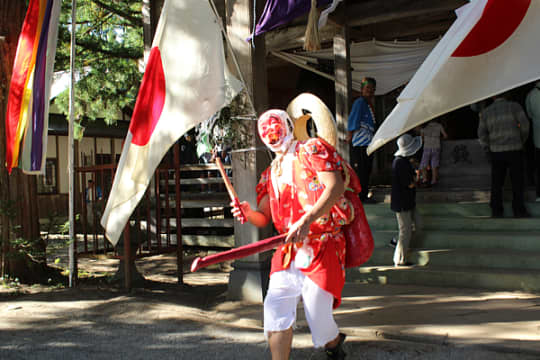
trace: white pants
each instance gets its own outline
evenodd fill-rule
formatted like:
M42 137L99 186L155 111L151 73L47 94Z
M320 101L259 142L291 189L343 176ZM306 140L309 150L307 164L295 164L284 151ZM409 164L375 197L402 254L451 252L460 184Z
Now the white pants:
M264 303L264 329L265 335L268 339L268 332L287 330L295 324L297 306L301 295L304 306L305 315L311 332L313 344L317 348L322 347L338 336L339 330L332 314L333 306L333 295L319 287L294 266L294 260L289 269L277 272L271 275L268 291Z

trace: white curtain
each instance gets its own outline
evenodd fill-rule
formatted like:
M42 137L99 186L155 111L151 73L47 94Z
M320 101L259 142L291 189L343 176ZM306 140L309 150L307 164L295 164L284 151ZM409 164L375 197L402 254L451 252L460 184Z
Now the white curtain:
M350 47L352 72L353 89L359 91L362 78L366 76L375 78L377 82L376 95L383 95L408 82L439 40L427 41L397 41L389 42L373 40L368 42L352 43ZM316 73L334 81L334 76L323 72L317 69L317 64L334 60L333 48L310 52L272 52L272 54L292 63Z

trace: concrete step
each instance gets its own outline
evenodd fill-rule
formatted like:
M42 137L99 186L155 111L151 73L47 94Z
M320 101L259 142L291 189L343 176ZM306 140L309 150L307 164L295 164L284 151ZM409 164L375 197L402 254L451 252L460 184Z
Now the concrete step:
M234 225L234 219L226 218L228 219L220 219L198 218L183 218L181 220L182 228L189 228L193 227L204 228L227 228L232 229ZM176 227L176 219L174 218L162 219L161 224L161 231L164 231L169 225L169 228L175 231ZM147 220L141 220L139 225L141 231L146 232L149 226L151 234L155 234L157 232L156 225L153 223L148 224Z
M440 249L457 248L472 249L476 248L485 249L494 249L524 251L540 251L540 231L532 231L512 232L508 231L490 232L448 232L444 233L432 231L433 232L425 232L413 242L414 247L419 248Z
M488 203L484 202L462 202L460 203L418 203L416 208L418 213L422 215L437 216L483 217L489 217L491 214L491 210ZM367 204L363 206L367 215L382 215L395 217L395 213L390 208L390 204L384 203L379 203L375 204ZM540 202L529 202L525 205L533 217L540 217ZM505 202L504 204L506 217L512 217L512 209L511 202Z
M228 249L234 247L234 235L190 235L182 234L182 241L184 245L191 246L207 247L222 248ZM171 242L176 245L176 235L172 234L171 237Z
M454 249L458 248L469 249L496 249L526 251L540 251L540 232L536 231L529 231L511 232L507 231L489 232L447 231L439 231L433 230L428 232L424 231L414 236L411 242L411 248L434 249ZM373 231L375 247L384 247L388 245L393 236L397 236L397 227L396 230L391 230Z
M440 231L455 231L504 232L513 231L517 232L526 231L540 231L540 222L538 218L521 218L523 219L507 218L493 219L487 216L469 217L455 218L457 217L428 216L424 215L419 218L420 223L418 229L428 232L433 230ZM385 230L393 230L397 231L397 221L395 216L387 216L367 215L367 219L372 231Z
M514 250L498 249L411 249L409 253L409 261L420 266L432 266L461 268L464 267L481 267L487 269L512 269L521 270L530 269L540 271L540 251L535 252ZM388 246L384 247L375 248L372 256L365 266L389 266L393 265L393 257L394 249Z
M489 190L451 191L441 191L432 189L421 189L417 198L417 211L419 215L419 225L412 241L409 260L417 266L393 268L393 249L388 245L393 236L397 236L397 220L388 203L368 204L364 206L368 220L374 236L375 249L371 259L362 267L348 270L348 281L435 286L483 288L494 290L507 290L540 291L540 203L529 201L526 205L533 217L525 219L513 219L510 201L505 202L505 218L492 219L488 202L489 198ZM534 197L529 188L528 198Z
M421 188L417 189L416 198L418 204L427 203L440 203L479 202L488 203L490 200L490 186L466 186L468 187L444 186L439 184L429 188ZM391 187L387 185L380 185L370 188L374 198L379 202L390 203L391 195ZM535 190L533 186L528 186L524 193L524 199L528 202L534 202L536 198ZM511 186L509 186L504 189L503 198L507 201L512 201L512 195Z
M479 267L466 267L462 268L448 267L425 267L421 266L405 267L369 267L347 268L347 282L353 282L387 284L410 284L428 286L467 288L472 288L496 290L536 292L540 291L540 271L536 270L487 269Z

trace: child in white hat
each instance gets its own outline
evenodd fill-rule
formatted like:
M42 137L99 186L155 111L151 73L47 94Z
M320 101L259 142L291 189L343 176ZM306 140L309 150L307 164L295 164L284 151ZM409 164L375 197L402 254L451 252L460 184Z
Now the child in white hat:
M391 208L396 214L399 230L399 236L394 253L393 260L395 266L403 266L410 265L407 261L407 253L412 235L413 225L415 218L415 208L416 204L415 200L416 192L415 172L411 164L410 159L422 146L422 140L420 136L414 137L408 134L404 134L397 141L398 148L392 166L392 179Z

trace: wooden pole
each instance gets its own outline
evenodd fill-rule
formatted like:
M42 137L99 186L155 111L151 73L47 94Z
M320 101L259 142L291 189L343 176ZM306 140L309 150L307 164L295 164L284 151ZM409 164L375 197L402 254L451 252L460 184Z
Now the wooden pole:
M153 35L151 23L151 5L150 0L142 0L142 10L143 28L144 50L144 62L146 65L151 49Z
M182 241L181 220L181 182L180 159L180 147L179 142L176 142L174 149L175 177L175 199L176 221L176 232L177 246L176 250L177 254L177 275L179 284L183 284L183 265L184 261L183 256L183 245Z
M336 147L339 153L345 160L350 161L349 157L349 144L344 140L347 132L347 123L351 102L352 82L350 52L349 28L345 20L342 31L335 36L334 40L335 76L336 110L336 119L338 131L338 142ZM347 0L345 0L343 5L347 6Z
M76 254L75 216L74 177L75 177L74 168L74 98L75 72L75 50L76 40L75 36L76 32L76 0L72 0L72 8L71 17L72 21L71 34L70 72L71 77L70 82L69 118L68 149L68 164L69 186L69 195L68 199L69 205L69 235L70 239L69 254L69 287L74 287L77 277Z
M235 65L236 70L241 82L247 90L247 85L245 80L241 69L234 51L234 49L229 39L227 32L224 27L222 19L220 17L213 0L209 0L210 5L216 17L218 23L227 45L227 47L230 52L232 58ZM253 116L257 116L257 112L252 98L254 95L248 91L247 92L247 99L251 108Z
M250 35L258 14L262 13L264 2L249 0L225 0L225 11L228 45L234 53L247 91L253 104L256 114L264 112L268 107L268 94L266 56L264 35L256 37L253 43L249 43L244 40ZM235 188L239 198L252 204L256 204L256 195L254 191L260 174L269 165L266 151L257 151L258 146L263 146L257 133L256 121L247 121L246 125L252 135L249 143L244 145L250 149L246 151L233 153L232 163ZM268 254L256 254L233 262L234 269L229 276L228 298L233 299L240 299L252 302L262 302L266 291L270 261ZM241 225L238 221L234 223L235 246L247 245L257 239L268 237L271 233L271 228L260 229L250 224Z
M123 258L124 256L125 283L125 287L128 292L131 291L132 286L132 282L131 265L132 264L131 249L130 230L129 221L124 230L124 253Z

